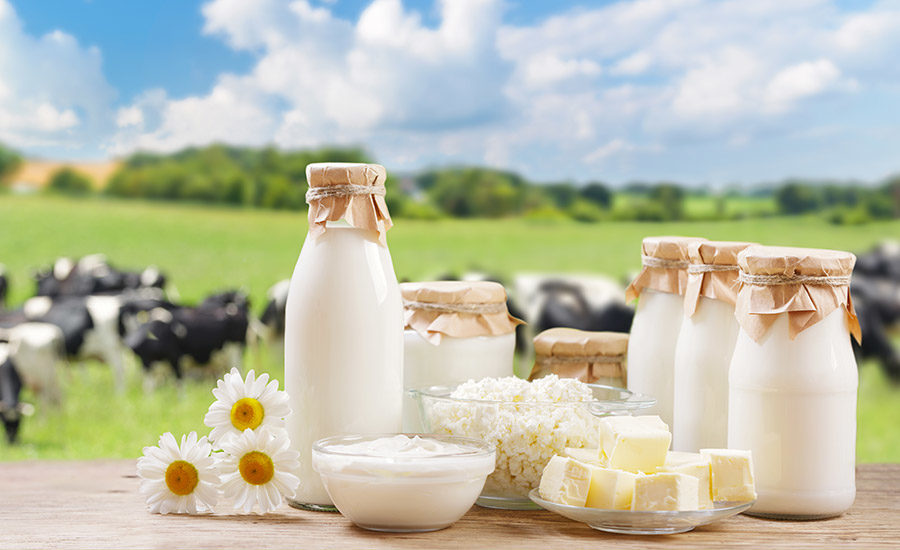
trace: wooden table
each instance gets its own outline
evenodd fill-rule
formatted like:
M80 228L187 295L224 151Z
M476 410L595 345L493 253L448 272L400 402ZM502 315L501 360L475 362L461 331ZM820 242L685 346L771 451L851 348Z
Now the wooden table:
M855 506L842 517L822 521L806 522L769 521L739 515L685 534L658 536L628 536L603 533L545 511L521 512L491 510L475 507L455 525L440 532L416 534L378 534L357 528L338 514L303 512L283 505L276 513L264 516L231 514L224 504L214 516L161 516L148 513L139 492L134 460L113 461L0 463L0 548L290 548L538 548L545 550L554 548L737 547L773 548L792 547L889 547L900 548L900 464L863 465L858 468L858 492Z

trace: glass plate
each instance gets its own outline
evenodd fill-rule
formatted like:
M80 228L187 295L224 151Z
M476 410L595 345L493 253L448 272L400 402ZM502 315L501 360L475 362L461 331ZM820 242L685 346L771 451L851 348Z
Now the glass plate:
M708 524L740 513L751 507L755 501L735 503L729 502L716 503L712 509L689 511L651 511L605 510L559 504L547 501L541 498L537 489L533 489L529 494L530 499L543 508L573 520L584 523L595 529L608 532L639 535L670 534L686 532L698 526Z

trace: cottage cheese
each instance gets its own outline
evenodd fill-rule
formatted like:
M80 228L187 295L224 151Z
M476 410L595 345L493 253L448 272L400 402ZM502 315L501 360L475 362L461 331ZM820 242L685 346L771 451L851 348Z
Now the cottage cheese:
M515 377L489 378L463 383L450 394L451 398L473 400L473 402L441 400L434 403L428 413L432 430L441 433L477 438L495 445L497 451L496 470L488 478L483 494L494 496L522 498L532 489L539 486L543 469L554 455L563 455L566 447L586 447L597 448L598 444L598 419L589 412L587 403L594 400L589 386L575 379L560 379L555 374L530 382Z

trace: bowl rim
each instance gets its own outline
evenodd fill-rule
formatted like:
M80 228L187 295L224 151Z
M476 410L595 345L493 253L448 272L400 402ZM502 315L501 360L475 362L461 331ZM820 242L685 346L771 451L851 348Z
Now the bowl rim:
M590 383L585 383L596 396L597 391L618 391L621 399L593 399L585 401L513 401L470 398L454 398L449 395L462 383L449 385L433 385L407 389L406 393L416 399L426 398L456 403L468 403L482 405L488 404L501 405L548 407L561 407L584 406L589 408L596 414L619 410L629 410L649 408L656 404L656 398L616 386Z
M314 442L312 446L312 452L326 455L388 461L419 461L447 459L496 457L496 446L483 440L458 435L427 433L394 432L393 433L357 434L345 434L322 438ZM387 457L374 454L359 452L342 452L333 448L332 445L343 445L399 436L399 435L429 439L453 444L470 449L464 452L452 452L418 456L398 457Z

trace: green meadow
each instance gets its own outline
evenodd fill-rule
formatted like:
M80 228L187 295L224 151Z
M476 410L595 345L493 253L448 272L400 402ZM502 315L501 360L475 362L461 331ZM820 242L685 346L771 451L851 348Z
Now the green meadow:
M255 313L261 313L267 289L276 281L289 277L306 232L305 212L217 208L196 205L0 194L0 263L5 264L11 279L10 305L14 307L33 294L32 270L49 265L55 257L105 253L115 266L134 269L153 264L166 272L180 300L193 303L212 291L240 287L249 292ZM603 273L622 279L639 268L639 246L643 236L657 234L693 235L716 239L863 251L882 238L900 236L900 220L855 226L835 226L815 216L758 218L723 222L674 222L670 223L538 221L525 219L417 221L398 219L388 236L398 278L418 279L474 269L507 277L519 272ZM66 396L59 410L38 405L35 415L24 420L19 445L11 447L0 441L0 460L135 457L164 430L178 434L192 430L205 433L201 418L212 399L213 381L185 382L180 388L171 383L148 393L143 390L138 366L131 363L126 392L114 393L111 372L103 364L72 364L62 375ZM875 364L861 365L858 456L861 462L900 462L900 387L890 385ZM276 350L248 350L246 365L280 378L282 369ZM713 204L687 206L712 210Z

